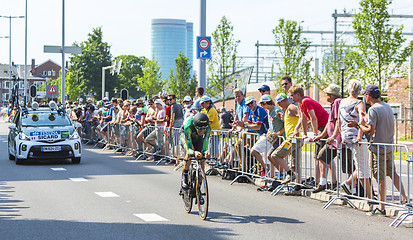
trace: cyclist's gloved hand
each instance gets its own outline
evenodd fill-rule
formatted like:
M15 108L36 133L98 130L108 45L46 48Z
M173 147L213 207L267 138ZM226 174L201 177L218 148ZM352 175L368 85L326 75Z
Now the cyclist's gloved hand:
M205 153L205 158L210 158L211 156L211 155L207 150Z
M201 159L203 155L202 154L201 152L197 151L196 152L195 150L194 155L196 159Z

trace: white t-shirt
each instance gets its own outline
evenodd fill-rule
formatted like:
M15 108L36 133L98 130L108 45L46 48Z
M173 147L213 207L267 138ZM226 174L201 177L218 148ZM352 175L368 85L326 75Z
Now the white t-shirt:
M159 110L157 114L157 120L164 119L165 119L166 115L166 113L165 109L161 109L163 110ZM165 122L159 123L157 121L156 126L165 126Z

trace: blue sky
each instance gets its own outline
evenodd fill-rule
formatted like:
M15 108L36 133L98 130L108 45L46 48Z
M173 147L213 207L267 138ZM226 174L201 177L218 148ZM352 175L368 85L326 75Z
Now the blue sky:
M119 0L115 1L103 0L66 0L66 45L86 40L88 34L96 27L101 26L103 30L104 40L111 45L111 52L113 56L128 54L150 57L151 25L151 18L171 18L184 19L194 23L194 35L198 36L199 30L200 0L144 0ZM335 8L339 12L357 10L359 1L353 0L213 0L207 0L207 35L210 35L224 15L231 21L234 27L235 38L241 40L239 47L239 55L246 56L254 56L256 51L254 45L258 40L262 43L273 43L272 29L277 25L278 19L282 18L296 20L307 30L333 30L333 20L331 16ZM60 64L61 58L60 54L43 53L43 45L61 45L62 27L61 19L62 9L62 0L28 0L28 65L34 57L38 64L50 58ZM24 65L24 19L13 19L12 24L12 61ZM0 0L0 15L25 15L25 0ZM389 9L395 14L413 14L413 2L409 0L395 0ZM0 63L8 63L9 55L9 43L7 38L0 38ZM9 19L0 18L0 36L9 36ZM402 20L396 19L394 24L404 24L406 31L413 32L413 19ZM310 35L314 42L321 41L321 35ZM347 28L348 19L343 21L340 26L343 29ZM332 36L323 36L324 41L330 41ZM194 64L196 69L198 64L195 59Z

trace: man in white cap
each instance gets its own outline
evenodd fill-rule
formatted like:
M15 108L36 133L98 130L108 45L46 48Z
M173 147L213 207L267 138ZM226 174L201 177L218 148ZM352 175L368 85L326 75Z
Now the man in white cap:
M165 149L160 147L161 143L162 145L163 136L162 134L164 130L166 114L164 104L161 99L157 99L154 101L157 113L156 116L155 125L156 129L151 132L145 139L145 143L149 144L154 147L156 151L160 150L161 154L164 154Z
M186 95L183 100L184 108L184 119L188 119L186 118L193 116L198 112L196 107L193 105L192 98L188 95Z
M337 183L335 167L333 159L337 156L337 144L334 140L331 145L325 144L321 149L319 153L315 158L319 161L320 179L318 187L312 193L317 193L323 191L327 188L327 167L331 169L332 177L332 189L337 188ZM327 100L331 105L328 121L326 126L322 132L309 140L315 142L321 139L325 139L328 134L328 138L329 137L333 136L337 121L339 117L339 106L342 99L340 92L340 88L338 85L331 83L324 91L327 96ZM341 136L339 133L336 138L339 146L341 142Z
M270 149L270 145L266 139L266 134L268 130L269 126L268 121L268 115L266 111L262 107L258 106L254 98L251 96L245 100L247 107L251 110L251 114L249 115L248 119L244 124L244 128L247 128L249 132L255 132L259 134L258 140L251 149L251 153L260 163L262 167L261 176L266 176L266 170L267 154ZM264 153L264 160L262 154L260 153Z

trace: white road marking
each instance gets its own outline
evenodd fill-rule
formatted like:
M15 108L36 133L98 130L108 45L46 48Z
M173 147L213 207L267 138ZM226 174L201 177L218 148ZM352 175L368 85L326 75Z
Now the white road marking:
M169 221L169 220L158 215L154 213L148 213L146 214L133 214L137 217L140 218L145 221L147 222L164 221Z
M64 168L51 168L51 170L56 171L66 171L66 169Z
M68 178L72 181L76 182L80 182L89 181L87 179L83 178Z
M112 192L95 192L95 194L99 195L101 197L118 197L120 196Z

